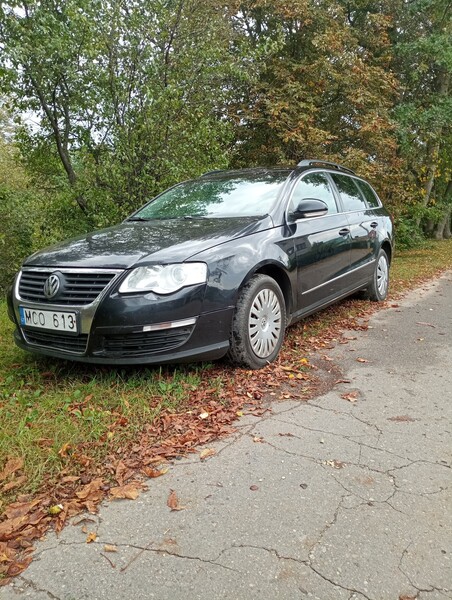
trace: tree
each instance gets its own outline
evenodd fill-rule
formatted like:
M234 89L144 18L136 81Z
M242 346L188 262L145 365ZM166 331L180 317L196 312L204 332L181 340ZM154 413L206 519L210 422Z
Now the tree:
M396 109L401 156L403 156L417 186L417 202L414 206L417 225L423 219L426 229L432 234L436 228L436 238L450 231L451 202L450 183L452 164L450 151L452 114L452 100L450 91L452 66L452 23L450 19L451 0L415 0L409 3L402 3L399 9L397 27L394 33L394 46L397 59L397 70L403 89L401 100Z
M284 3L262 0L257 2L244 3L237 21L245 36L253 40L254 44L271 46L273 50L243 106L242 133L243 144L238 151L238 162L258 162L263 155L268 162L293 162L307 156L338 160L358 169L369 178L378 179L395 159L394 127L390 115L396 96L397 81L390 69L391 63L390 41L387 32L391 17L381 12L381 7L358 9L362 2L343 2L296 0Z
M230 130L222 109L232 87L224 83L233 79L235 67L229 49L229 23L222 5L210 0L201 4L193 0L94 0L28 0L2 3L0 18L0 65L4 73L4 88L21 112L30 111L39 116L39 128L23 131L21 139L28 157L34 158L34 165L43 168L37 162L45 155L56 179L63 175L73 197L82 211L97 222L102 219L120 216L163 187L182 177L225 163Z

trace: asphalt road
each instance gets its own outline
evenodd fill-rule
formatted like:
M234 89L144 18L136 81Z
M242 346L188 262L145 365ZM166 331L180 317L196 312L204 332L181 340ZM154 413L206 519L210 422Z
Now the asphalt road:
M398 600L442 600L452 597L452 511L451 460L452 368L452 272L411 294L397 306L380 311L370 320L370 330L345 334L357 338L328 352L350 382L337 385L328 393L308 403L286 402L272 404L272 411L261 417L244 416L234 437L216 444L217 455L201 463L198 457L177 462L165 476L151 481L148 490L135 501L119 501L103 506L100 515L86 525L98 534L97 542L87 544L80 525L67 527L58 539L52 534L38 546L35 560L22 577L0 592L1 599L32 598L38 600L148 599L195 600L239 599ZM166 504L170 488L176 491L184 510L171 512ZM356 402L341 398L342 394L356 392ZM105 552L105 544L115 545L118 552Z

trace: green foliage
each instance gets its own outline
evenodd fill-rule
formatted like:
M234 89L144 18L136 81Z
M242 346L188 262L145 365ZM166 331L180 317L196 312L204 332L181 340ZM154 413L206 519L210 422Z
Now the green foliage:
M428 231L450 215L452 158L450 74L452 67L452 34L448 0L288 0L245 0L225 4L216 0L135 0L125 3L121 0L13 0L0 5L0 90L15 115L32 115L34 123L12 127L0 105L0 134L9 145L13 131L27 178L27 195L19 200L9 181L2 191L5 198L3 210L23 220L22 211L34 214L33 226L25 226L15 255L21 256L27 247L118 221L167 186L210 169L261 164L291 164L309 156L344 162L369 179L400 222L405 238L418 239L423 226ZM413 236L410 223L419 233Z
M224 116L224 106L233 92L232 82L240 71L230 51L230 27L223 8L212 1L202 3L192 0L165 3L137 0L133 3L75 0L60 2L33 0L26 3L4 2L0 14L0 42L4 50L0 63L6 75L4 81L5 89L19 111L34 111L40 120L39 127L23 129L20 138L24 156L31 169L47 177L56 185L69 187L72 197L93 225L102 224L124 216L157 192L178 180L197 174L201 171L227 165L227 149L232 139L232 128Z

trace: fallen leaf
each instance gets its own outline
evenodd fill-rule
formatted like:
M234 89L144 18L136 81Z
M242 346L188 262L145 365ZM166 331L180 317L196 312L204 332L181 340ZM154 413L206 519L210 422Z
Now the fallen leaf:
M202 450L199 456L200 458L200 460L204 460L209 457L213 456L216 454L216 450L211 448L207 448L203 450Z
M121 486L114 487L110 489L110 497L113 499L128 499L135 500L139 495L139 490L142 486L138 482L129 483Z
M9 458L4 468L0 473L0 481L3 481L16 471L21 469L23 467L24 461L22 457L17 457L13 458Z
M72 446L68 443L65 443L60 449L58 452L58 454L62 457L66 457L68 456L68 452L71 447Z
M330 466L336 469L341 469L345 467L346 466L344 462L337 460L327 460L329 461L324 461L323 464Z
M94 501L103 497L103 493L101 489L104 483L103 479L98 478L93 480L85 485L81 490L76 493L76 496L81 500L90 500Z
M170 489L170 493L167 500L167 505L171 510L172 511L178 511L186 509L184 508L186 507L180 505L178 497L175 491Z
M262 443L264 442L264 438L257 436L256 435L253 439L253 442L258 443Z
M356 401L358 397L358 392L351 392L349 393L345 393L341 395L341 398L353 403L356 402Z
M41 372L41 377L46 378L50 378L55 376L55 373L51 371Z
M209 417L209 413L207 412L203 412L199 415L199 419L200 418L204 420L208 418Z
M347 384L351 383L351 380L347 379L340 379L336 381L334 385L343 384Z
M432 328L436 328L436 326L428 322L416 322L416 324L424 326L427 326Z
M144 474L148 477L150 478L154 478L159 477L167 473L169 469L168 468L162 469L154 469L146 466L141 469Z
M81 479L79 478L81 477L73 475L75 476L68 476L64 477L61 479L61 483L74 483L79 480Z
M107 552L116 552L118 551L117 546L109 544L105 544L104 547L104 551Z
M362 358L357 358L357 360L356 358L357 362L364 363L368 363L369 361L369 360Z
M86 539L86 543L88 543L88 544L93 542L96 541L97 537L97 534L94 532L89 532Z
M20 486L27 481L27 476L23 475L21 477L15 478L11 481L8 483L4 484L2 488L2 492L5 493Z
M30 564L32 560L31 556L27 557L27 558L20 562L13 562L8 569L6 573L8 577L15 577L24 571ZM3 580L2 583L3 585Z
M259 487L256 485L251 485L250 488L251 491L255 491L259 490Z

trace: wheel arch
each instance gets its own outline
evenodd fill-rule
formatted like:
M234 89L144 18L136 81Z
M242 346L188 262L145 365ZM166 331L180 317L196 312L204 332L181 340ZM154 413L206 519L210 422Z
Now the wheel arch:
M381 248L382 249L383 249L387 255L388 257L389 264L391 264L393 251L391 243L387 240L386 240L382 243Z
M287 320L288 322L293 308L292 285L288 275L281 267L273 263L267 263L260 266L253 271L242 284L243 285L252 277L257 274L264 274L274 279L279 286L283 294L285 302Z

